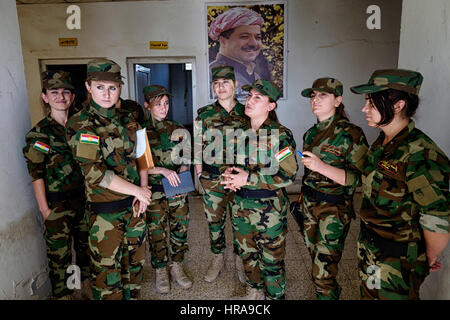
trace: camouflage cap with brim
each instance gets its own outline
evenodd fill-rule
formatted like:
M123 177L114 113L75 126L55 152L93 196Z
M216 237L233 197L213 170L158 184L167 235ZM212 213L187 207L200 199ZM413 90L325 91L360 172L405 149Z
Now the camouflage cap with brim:
M123 84L121 73L121 69L119 65L112 60L104 59L96 59L88 62L87 67L87 80L96 81L111 81Z
M70 73L60 70L52 70L48 71L44 71L41 75L43 88L48 90L60 88L64 88L74 90L75 88L72 83Z
M147 101L151 99L152 98L159 96L166 95L170 97L174 96L173 95L167 91L168 90L164 87L159 85L149 85L145 87L144 86L143 93Z
M313 92L313 91L317 91L331 93L335 95L336 96L342 96L343 92L343 87L342 83L338 80L334 78L329 77L325 77L323 78L319 78L314 81L311 88L307 88L303 90L302 89L301 95L305 97L310 97Z
M250 84L242 86L242 89L246 91L251 91L249 90L254 89L260 93L269 97L274 101L276 102L281 96L281 91L279 87L275 84L267 80L261 79L257 79L254 83L250 85Z
M393 89L406 92L412 94L418 95L423 80L423 76L419 72L403 69L386 69L382 70L377 70L373 72L367 84L360 85L349 88L353 93L360 94L366 94L373 93L389 89Z
M235 80L235 76L234 69L232 66L217 66L211 69L212 77L212 81L222 78L224 79L228 79Z

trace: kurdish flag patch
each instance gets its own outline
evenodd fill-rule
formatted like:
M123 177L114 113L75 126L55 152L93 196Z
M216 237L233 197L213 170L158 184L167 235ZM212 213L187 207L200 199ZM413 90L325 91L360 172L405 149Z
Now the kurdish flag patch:
M33 148L47 154L49 152L50 148L50 146L46 144L39 141L36 141L34 145L33 144Z
M287 158L289 156L293 154L289 148L290 147L286 147L283 149L275 155L275 158L280 162Z
M79 142L81 143L90 144L99 145L99 136L87 134L81 134Z

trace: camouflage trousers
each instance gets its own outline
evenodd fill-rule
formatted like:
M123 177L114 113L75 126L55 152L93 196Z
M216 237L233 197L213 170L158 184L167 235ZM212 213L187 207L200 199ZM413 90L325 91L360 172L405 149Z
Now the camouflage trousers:
M187 234L189 223L189 208L187 195L182 195L178 197L170 198L166 198L162 192L153 192L151 204L147 208L147 215L146 215L149 245L151 256L151 263L154 268L161 268L166 266L169 260L169 254L172 261L177 262L183 262L185 253L188 251L187 238Z
M419 252L416 245L409 245L405 256L397 257L386 256L381 250L370 243L360 234L357 245L358 259L359 263L358 265L360 280L360 293L361 299L366 300L380 299L381 300L420 300L419 293L420 287L429 273L425 249Z
M248 285L253 288L265 290L267 299L285 299L286 280L284 259L286 247L287 223L287 212L289 203L287 197L282 196L278 197L259 199L241 198L236 194L232 221L235 231L235 243L238 250L239 254L243 261Z
M317 202L310 199L304 193L302 197L301 209L303 216L303 237L311 257L312 263L312 280L315 287L316 296L318 300L338 300L340 295L341 289L336 279L338 272L338 264L341 259L344 247L345 240L347 236L353 214L351 201L346 201L346 205L338 204L331 204L325 201Z
M73 289L67 288L67 281L70 274L66 273L69 266L72 265L72 240L76 257L76 265L80 268L81 274L81 281L90 277L89 261L88 232L87 223L85 217L85 203L84 199L73 199L55 202L49 202L49 206L52 211L44 223L45 227L44 236L47 248L47 252L49 271L49 276L52 286L53 297L58 298L73 293Z
M122 300L137 299L143 278L143 267L145 260L145 240L146 230L145 215L138 218L134 218L132 212L132 208L130 207L122 211L110 213L90 213L89 218L89 246L91 254L92 286L93 299L98 300Z
M224 189L220 182L224 181L219 177L212 176L208 174L204 175L200 176L200 182L203 190L202 191L203 201L206 218L208 222L211 252L215 254L220 254L224 252L226 247L225 230L227 211L229 209L231 217L232 213L232 206L234 195L234 193ZM233 250L237 255L237 249L234 244Z

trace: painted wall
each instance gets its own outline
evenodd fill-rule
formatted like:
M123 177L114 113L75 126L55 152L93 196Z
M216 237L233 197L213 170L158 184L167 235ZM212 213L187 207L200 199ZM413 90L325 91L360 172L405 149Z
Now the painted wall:
M33 195L31 184L22 154L22 149L24 145L24 136L30 128L29 110L26 89L16 5L14 0L0 1L0 35L3 42L9 44L0 50L0 98L2 102L0 106L0 161L0 265L0 299L26 299L43 298L47 296L51 289L46 270L47 261L42 233L42 220Z
M428 2L417 0L409 0L403 2L403 10L401 26L402 31L400 40L399 67L418 71L422 73L424 78L420 93L421 102L415 117L417 126L432 138L449 157L450 153L450 134L449 117L450 95L450 23L449 19L450 11L450 2L446 0L435 0ZM450 244L441 256L442 270L432 273L426 280L421 289L421 297L425 299L450 299Z
M208 103L208 85L207 81L205 0L174 0L169 1L89 3L79 4L81 11L81 30L67 30L66 25L66 5L24 5L18 7L32 123L37 122L42 116L39 106L39 59L109 57L121 65L126 76L127 57L194 57L195 61L193 76L195 110ZM338 78L345 84L344 102L351 119L364 128L370 141L375 140L376 130L366 128L361 110L363 98L350 93L348 87L367 81L371 72L377 68L397 67L401 7L401 1L377 0L288 0L287 5L287 99L279 102L278 114L282 123L293 130L297 143L301 147L303 133L316 122L310 110L308 100L300 96L300 90L310 86L315 78L330 75ZM366 8L373 4L379 5L382 12L382 30L368 30L366 26ZM79 45L75 48L58 46L58 37L77 37ZM150 40L169 42L169 50L149 50ZM128 98L128 83L126 78L122 96Z

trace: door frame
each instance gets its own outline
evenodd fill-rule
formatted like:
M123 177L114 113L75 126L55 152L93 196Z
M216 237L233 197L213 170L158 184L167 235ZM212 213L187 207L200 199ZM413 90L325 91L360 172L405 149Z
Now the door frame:
M127 63L127 71L129 91L129 95L130 99L135 100L138 94L135 82L135 71L134 64L177 64L188 63L192 64L192 80L191 78L192 86L192 109L193 107L192 118L193 116L192 123L193 123L195 119L195 114L194 109L197 104L196 79L196 70L195 57L137 57L133 58L127 58L126 65Z
M47 65L73 65L86 64L90 61L98 58L94 58L90 57L92 58L75 58L71 59L63 58L58 59L58 58L43 59L39 59L39 63L40 71L42 72L47 71Z

